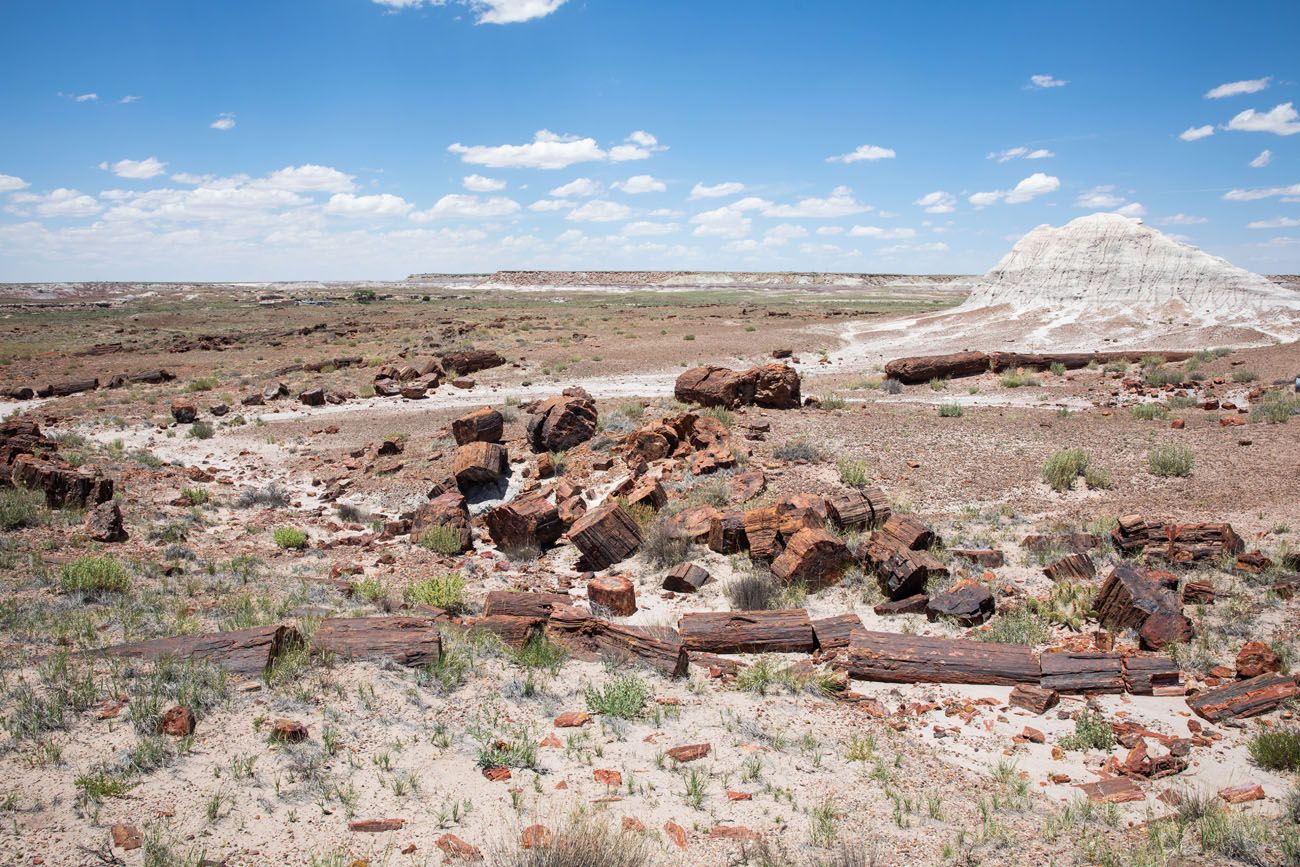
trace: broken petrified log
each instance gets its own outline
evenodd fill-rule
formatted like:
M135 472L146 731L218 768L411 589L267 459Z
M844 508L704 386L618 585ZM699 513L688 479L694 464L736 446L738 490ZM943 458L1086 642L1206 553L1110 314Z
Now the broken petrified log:
M717 513L711 520L707 543L710 550L723 555L737 553L746 550L748 543L745 527L744 513L738 512Z
M1104 581L1094 604L1094 611L1100 622L1114 629L1134 629L1138 631L1143 649L1159 650L1169 643L1187 641L1192 635L1192 624L1182 613L1182 605L1179 596L1167 588L1159 573L1135 568L1125 563L1115 567Z
M1083 553L1073 553L1045 567L1043 571L1046 576L1054 582L1070 580L1086 581L1095 577L1096 571L1091 557Z
M678 625L682 641L689 650L719 653L809 652L815 648L815 638L811 622L805 609L707 612L691 612L683 614Z
M703 504L686 508L664 519L663 524L665 530L672 535L682 538L688 538L697 543L707 541L714 518L723 515L715 506Z
M753 368L746 371L737 371L717 366L706 366L689 369L678 376L673 393L677 400L707 406L720 406L733 409L743 405L754 405L777 409L794 409L801 404L799 375L794 369L782 364L774 363Z
M878 586L887 599L894 601L923 594L926 590L929 580L942 578L948 574L947 568L929 551L917 551L869 542L860 553L860 560L874 572Z
M507 646L516 649L521 649L534 637L541 634L546 622L545 618L535 617L522 617L496 615L478 618L467 622L467 626L473 629L492 633Z
M949 550L953 556L988 569L998 568L1004 565L1005 559L1003 554L1000 550L988 548L954 548Z
M452 473L462 491L484 484L495 484L500 482L507 472L508 456L506 449L499 444L484 442L472 442L458 448L453 461Z
M666 574L662 582L662 589L680 593L695 593L706 583L710 580L710 573L698 565L691 563L683 563L674 568Z
M784 550L771 565L772 575L785 585L803 581L810 590L817 590L837 583L852 563L852 558L845 544L838 539L822 529L803 528L791 537Z
M597 410L594 400L584 392L577 390L566 390L566 394L531 405L527 411L531 413L527 428L527 436L530 447L534 453L568 450L592 438L596 430L597 420Z
M120 507L114 499L100 504L87 512L85 520L85 526L87 534L92 540L104 543L116 543L126 541L128 537Z
M302 645L302 637L295 628L284 625L272 625L234 631L188 636L175 636L118 645L102 649L102 653L115 657L154 660L165 656L177 659L200 659L220 666L235 674L251 678L264 676L283 653Z
M905 357L891 360L885 366L885 375L905 384L915 384L927 382L933 379L953 378L979 375L989 371L990 358L983 352L968 351L941 355L936 355Z
M907 614L921 614L925 613L929 600L929 596L925 594L916 594L895 600L890 600L876 604L873 608L874 613L880 616L895 616Z
M930 528L913 516L904 514L892 513L877 532L872 534L873 541L888 544L902 549L917 550L928 549L937 542L938 538Z
M1148 558L1155 557L1177 564L1187 564L1206 559L1213 559L1242 552L1245 544L1228 523L1166 524L1148 520L1140 515L1127 515L1119 518L1111 536L1116 548L1126 555Z
M50 509L87 509L112 499L114 484L112 479L102 477L96 472L74 468L57 455L48 461L29 454L19 454L12 460L11 481L14 486L44 492L46 504Z
M1268 645L1258 641L1250 641L1243 645L1235 659L1235 666L1236 674L1239 679L1247 679L1280 671L1283 665L1283 661L1279 654Z
M995 614L995 602L991 592L984 584L970 580L961 580L945 591L931 595L926 607L926 616L931 623L941 618L969 627L981 625Z
M1163 696L1179 696L1185 693L1182 672L1176 663L1163 655L1143 653L1129 653L1124 656L1124 677L1127 691L1133 694Z
M882 492L875 488L864 490L850 490L826 499L828 515L837 528L843 530L870 529L884 524L891 516L890 508Z
M674 630L663 628L653 629L609 623L573 606L561 606L554 608L546 625L546 633L552 640L568 649L576 656L587 658L602 656L634 661L648 666L671 678L681 677L687 672L688 658L684 643Z
M812 621L813 632L818 648L824 651L845 648L849 646L851 634L855 629L863 629L863 624L857 614L848 613L820 619Z
M637 610L635 588L631 580L624 576L596 576L588 582L587 590L588 598L593 610L603 609L615 616L631 616Z
M1300 692L1294 677L1275 674L1265 674L1257 677L1236 682L1203 692L1187 701L1188 706L1199 716L1212 722L1227 719L1249 717L1268 712L1276 708L1284 701L1295 698Z
M604 569L629 557L639 548L643 540L640 529L635 520L616 502L610 502L586 513L573 524L568 533L569 539L581 553L587 568L596 571Z
M456 533L459 540L459 552L469 551L472 547L469 510L463 495L453 490L441 494L417 508L412 518L410 534L412 540L419 543L426 531L437 527L441 527Z
M346 659L384 659L408 666L423 666L437 662L441 654L441 638L435 620L421 617L387 616L379 617L326 618L322 620L312 636L313 651L328 653Z
M565 530L556 506L551 503L540 493L533 493L516 499L488 511L484 517L490 537L501 550L511 552L533 548L543 551L556 543Z
M485 406L453 421L451 426L453 437L459 446L475 441L499 443L502 437L504 421L501 412Z
M1027 684L1038 684L1042 673L1030 647L967 640L898 634L856 629L852 634L849 649L849 675L862 680L902 683Z
M1058 704L1059 700L1058 694L1055 690L1029 684L1018 684L1011 689L1008 700L1008 705L1028 710L1033 713L1040 715Z
M1043 555L1055 549L1059 549L1069 553L1084 553L1101 547L1101 537L1090 533L1075 532L1075 533L1043 534L1030 534L1025 536L1021 542L1022 547L1034 554Z
M1063 652L1042 653L1039 659L1042 675L1039 686L1061 693L1082 694L1124 693L1126 686L1123 675L1123 655L1118 653Z
M505 359L495 351L487 350L465 350L446 353L440 358L443 368L460 376L465 376L476 372L505 364Z
M98 389L100 385L99 380L95 378L70 380L50 384L36 391L36 395L41 398L70 396L75 394Z
M484 615L488 617L501 616L540 618L544 620L548 618L556 607L572 605L573 598L564 594L544 592L492 591L487 594L484 604Z

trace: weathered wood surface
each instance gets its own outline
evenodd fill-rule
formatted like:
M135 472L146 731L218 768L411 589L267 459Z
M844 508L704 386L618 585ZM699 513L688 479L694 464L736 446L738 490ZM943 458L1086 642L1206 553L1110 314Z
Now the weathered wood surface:
M890 600L898 600L925 593L930 579L948 575L948 569L929 551L915 551L873 541L869 542L860 556L866 566L874 570L877 583L882 593Z
M1101 623L1114 629L1137 629L1144 649L1159 650L1171 642L1188 640L1192 633L1191 623L1182 613L1182 603L1178 595L1167 588L1161 578L1161 573L1138 569L1127 564L1121 564L1113 569L1104 581L1094 604L1094 612Z
M683 563L669 571L665 576L662 582L662 589L682 593L695 593L711 579L708 571L693 563Z
M949 354L905 357L891 360L885 366L885 372L887 376L905 384L913 384L924 383L934 379L974 376L988 372L990 360L988 355L982 352L969 351Z
M1295 677L1275 674L1266 674L1209 690L1187 700L1188 707L1199 716L1213 722L1225 719L1248 717L1271 711L1284 701L1295 698L1300 692Z
M860 618L857 614L847 613L811 621L817 645L822 651L841 649L849 646L851 633L856 629L864 628Z
M504 421L503 415L498 411L486 406L454 420L451 425L453 437L458 445L464 445L470 442L479 441L499 443L502 437Z
M233 673L247 677L260 677L267 673L281 654L302 644L302 637L294 627L283 625L270 625L235 631L185 636L174 636L112 646L99 651L107 655L122 658L155 660L162 657L181 659L200 659L220 666Z
M1123 674L1123 655L1118 653L1066 652L1047 652L1040 655L1039 663L1042 674L1039 685L1043 688L1066 694L1087 694L1124 693L1126 686Z
M528 617L546 619L557 606L570 606L575 599L565 594L542 592L502 591L490 591L486 596L484 606L484 615L488 617L499 616Z
M906 683L1038 684L1042 670L1028 646L998 644L968 640L896 634L863 629L852 632L849 650L849 675L860 680Z
M1159 654L1131 653L1124 657L1124 677L1127 690L1132 694L1164 696L1179 696L1184 694L1185 690L1182 672L1177 664L1167 657Z
M555 607L545 627L547 636L581 658L611 657L622 658L645 665L671 678L682 677L687 670L688 658L685 644L677 633L670 629L653 629L612 623L595 617L588 612L573 606Z
M610 502L588 512L576 521L569 530L568 537L581 553L586 567L594 571L602 570L631 556L641 545L643 538L639 527L634 519L616 502Z
M1040 715L1059 703L1059 694L1054 690L1028 684L1018 684L1011 689L1008 699L1008 705L1018 707Z
M815 638L811 622L805 609L705 612L692 612L683 614L679 622L679 633L688 650L718 653L809 652L815 648Z
M1043 571L1046 576L1055 583L1066 580L1076 580L1083 581L1090 580L1095 577L1096 569L1090 556L1085 553L1073 553L1045 567Z
M862 490L852 490L827 498L827 510L830 518L840 530L869 529L884 524L892 514L884 494L877 488Z
M929 548L937 539L936 534L926 525L914 516L894 513L890 515L878 532L873 534L873 540L885 542L899 548L917 551Z
M1121 516L1111 535L1116 548L1127 555L1161 558L1171 563L1184 564L1241 553L1245 544L1228 523L1208 523L1169 524L1147 519L1140 515Z
M492 633L506 645L515 649L523 648L533 637L541 634L546 622L545 618L496 615L477 618L466 623L471 629L484 631Z
M553 545L564 532L564 526L556 506L539 492L520 497L488 511L484 519L493 542L502 550L511 551L533 547L543 550Z
M313 651L332 654L345 659L386 659L408 667L434 664L441 656L441 636L434 620L421 617L387 616L379 617L328 618L321 621L312 636Z

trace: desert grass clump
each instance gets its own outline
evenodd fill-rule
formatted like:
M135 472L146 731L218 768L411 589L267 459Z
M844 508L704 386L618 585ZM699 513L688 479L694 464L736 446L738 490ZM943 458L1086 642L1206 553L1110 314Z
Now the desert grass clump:
M1192 475L1195 462L1195 454L1190 448L1176 444L1167 444L1153 448L1148 454L1148 463L1151 474L1161 477L1188 477Z
M39 493L22 488L0 488L0 529L10 531L37 526L42 523L43 511L43 498Z
M234 504L239 508L247 509L257 506L271 508L284 508L289 505L290 497L286 489L277 482L271 482L259 488L247 488L241 491Z
M1250 418L1251 422L1274 424L1287 423L1292 416L1300 413L1300 398L1291 398L1278 391L1273 391L1264 395L1263 399L1252 408Z
M199 506L207 504L210 500L210 494L206 489L185 487L181 491L181 498L185 500L190 506Z
M1231 376L1233 383L1248 383L1256 381L1259 375L1253 371L1247 370L1237 370L1232 372Z
M1132 406L1130 410L1132 416L1138 420L1148 421L1167 418L1168 414L1168 410L1165 406L1155 403L1140 403Z
M1107 751L1113 749L1117 742L1115 732L1101 713L1083 709L1075 718L1075 733L1058 739L1058 744L1062 749L1082 751L1092 749Z
M1075 447L1064 449L1053 453L1044 464L1042 470L1042 478L1054 491L1063 492L1072 488L1074 480L1085 473L1089 464L1089 455L1084 449Z
M290 527L277 527L273 532L273 540L278 547L285 550L293 549L297 550L306 549L308 540L306 533L296 528Z
M992 643L1025 645L1034 646L1046 643L1051 637L1050 625L1045 617L1028 607L1018 607L1004 610L990 622L987 628L976 632L973 637L979 640Z
M202 377L191 380L186 387L186 391L192 393L211 391L217 388L218 384L218 378L209 376L211 377Z
M200 420L192 423L186 437L194 439L205 440L212 438L215 433L215 429L210 423Z
M1248 749L1253 760L1262 767L1272 770L1283 771L1292 771L1300 769L1300 729L1294 728L1258 732L1249 742Z
M1067 370L1065 364L1061 362L1054 362L1050 365L1049 369L1052 374L1056 376L1064 376Z
M825 410L844 410L847 406L847 401L838 395L831 393L819 399L820 407Z
M460 529L439 524L428 527L421 532L418 543L424 548L445 555L454 555L460 553L462 545L462 539Z
M849 487L861 488L867 486L869 482L868 465L865 460L844 458L837 462L837 467L841 483Z
M1000 384L1006 388L1034 387L1039 385L1039 381L1033 375L1020 370L1005 373L1000 379Z
M880 390L887 394L896 395L901 393L903 385L900 380L890 377L883 380L880 384Z
M640 716L653 691L650 685L635 673L618 677L606 684L603 688L588 687L583 691L588 708L594 712L621 719L633 719Z
M958 418L964 416L964 409L962 405L957 403L946 403L938 405L938 415L942 418Z
M539 632L530 637L524 646L510 654L513 661L522 668L531 670L544 669L552 672L557 671L568 657L567 651L562 647L549 641L544 633Z
M818 446L806 440L799 439L789 441L777 446L773 453L776 458L783 461L794 461L819 462L824 459L824 454Z
M660 518L650 525L644 534L644 538L641 548L650 563L657 568L669 568L680 564L689 559L693 541L688 537L674 530L666 518Z
M112 556L83 556L63 566L60 577L60 586L64 593L73 593L77 592L90 594L121 593L130 589L131 581L129 572L123 564Z
M500 847L492 856L492 863L505 867L650 867L655 861L655 853L650 838L645 835L626 831L615 832L605 822L594 816L576 813L566 826L556 832L552 840L547 845L524 848L517 843L519 834L512 835L512 841Z
M766 571L751 573L735 578L726 585L725 591L732 608L736 610L766 610L772 608L780 596L781 590L774 578Z
M465 611L468 603L465 594L466 581L459 573L450 573L444 575L434 576L409 585L405 592L405 599L409 604L429 607L444 610L452 614L459 614Z

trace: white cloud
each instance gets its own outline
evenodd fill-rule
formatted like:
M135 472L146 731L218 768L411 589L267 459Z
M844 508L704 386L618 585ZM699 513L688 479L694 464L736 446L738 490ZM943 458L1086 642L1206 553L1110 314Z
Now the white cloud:
M383 194L358 196L348 193L333 194L324 208L327 213L343 216L356 217L391 217L405 215L413 209L412 205L401 197L391 194Z
M1271 150L1265 149L1256 157L1249 162L1249 167L1254 168L1261 168L1267 166L1271 162L1272 158Z
M1135 218L1140 218L1146 215L1146 209L1140 202L1132 202L1116 209L1113 212L1126 217Z
M873 145L865 144L859 146L852 152L828 157L826 162L836 162L848 164L860 161L875 161L883 159L894 159L897 153L892 149Z
M607 151L601 148L593 138L557 134L544 129L534 134L533 142L517 145L465 145L455 142L447 148L449 152L460 155L463 162L495 168L520 168L561 169L581 162L622 161L648 158L652 152L664 149L651 134L638 130L627 137L626 142Z
M1038 172L1022 180L1011 190L999 190L975 193L968 197L968 201L977 207L984 207L1002 201L1008 204L1015 204L1027 202L1037 197L1057 190L1060 186L1059 178Z
M665 192L667 188L664 182L649 175L644 174L632 176L621 182L616 182L611 186L628 194L639 194L657 192Z
M626 224L622 230L623 234L630 236L659 236L673 233L679 229L679 225L675 223L664 223L649 221L634 221Z
M771 205L763 210L764 216L788 218L836 218L871 211L871 206L856 201L849 186L837 186L831 191L831 195L826 198L808 197L793 205Z
M476 174L471 174L464 177L462 181L464 188L472 192L493 192L501 190L507 186L504 180L495 179Z
M987 158L1002 163L1015 159L1041 159L1055 157L1054 152L1044 148L1032 149L1022 146L1018 146L1001 151L988 153Z
M739 194L745 190L745 184L738 182L724 182L712 185L705 185L697 182L693 187L688 198L694 200L705 198L724 197Z
M0 192L9 192L23 189L29 186L27 182L20 178L15 176L0 174Z
M842 226L823 226L816 229L816 234L823 236L833 236L842 234L846 231Z
M939 190L927 194L916 200L913 204L923 207L926 212L939 214L950 213L955 210L956 201L955 197L945 191Z
M605 200L596 199L586 202L569 212L566 216L566 220L597 222L608 222L626 219L631 213L631 208L624 204Z
M99 167L104 170L110 170L118 177L129 179L149 179L165 173L166 164L151 156L143 160L122 159L110 165L106 162L100 163Z
M1213 135L1214 129L1213 125L1204 125L1199 127L1190 127L1178 135L1182 141L1196 141Z
M45 194L15 193L10 196L10 205L5 209L21 216L34 215L39 217L56 218L72 218L93 216L103 209L94 197L73 189L59 188Z
M943 242L927 242L929 243L910 244L906 243L882 248L878 251L883 255L912 254L917 253L939 253L948 251L948 245Z
M781 224L768 230L764 233L763 244L769 247L776 247L783 246L793 239L805 237L809 234L806 228L793 224Z
M1224 194L1223 199L1233 201L1250 201L1279 196L1300 196L1300 183L1284 187L1275 187L1248 189L1234 189Z
M171 179L176 182L184 184L197 185L215 181L215 177L211 175L197 175L192 173L182 172L172 174Z
M274 189L297 193L318 192L326 192L333 193L355 191L354 177L331 167L312 164L305 164L300 166L290 166L278 170L263 179L252 181L249 186L256 189Z
M228 131L232 129L236 126L235 113L221 113L209 126L213 129L221 131Z
M469 6L475 15L476 24L502 24L519 23L547 16L564 4L567 0L459 0L465 5ZM448 0L373 0L374 3L393 9L402 9L415 8L425 5L444 6Z
M1074 203L1075 207L1090 209L1109 209L1114 208L1124 203L1126 199L1115 194L1115 188L1112 184L1092 188L1079 194Z
M575 229L570 229L563 232L555 238L557 242L567 244L575 244L586 240L587 236L581 230Z
M1036 74L1030 76L1030 88L1053 88L1065 86L1069 81L1054 78L1053 76L1044 74Z
M71 96L76 102L81 103L94 101L98 101L99 97L97 93L92 92Z
M1266 89L1271 81L1271 76L1258 79L1237 81L1223 84L1213 88L1205 93L1204 97L1208 99L1218 99L1232 96L1255 93Z
M1190 215L1179 213L1159 220L1160 223L1170 225L1195 225L1207 223L1208 219L1201 216Z
M1255 229L1270 229L1281 228L1300 227L1300 218L1286 217L1281 217L1272 219L1255 221L1248 223L1248 228Z
M1300 118L1291 101L1276 106L1268 112L1262 113L1250 109L1240 112L1229 121L1226 128L1230 130L1243 131L1268 132L1284 136L1300 133Z
M684 212L675 209L667 208L659 208L649 212L648 216L654 218L666 218L675 219L684 216Z
M137 95L126 95L118 100L118 104L131 104L140 101L141 97Z
M597 182L589 178L582 177L550 190L550 195L559 198L565 198L570 196L583 197L592 197L602 192L602 186Z
M752 227L752 219L745 214L749 211L771 208L772 202L756 197L746 197L730 204L708 211L702 212L690 218L690 222L695 225L694 235L704 237L718 237L736 239L747 237Z
M867 237L881 239L902 239L914 237L917 232L912 228L884 228L873 226L854 225L847 233L853 237Z
M534 202L528 206L529 210L537 212L549 212L569 209L575 207L576 203L568 200L552 199L543 199Z
M439 219L454 218L483 218L502 217L516 212L521 209L518 203L506 197L493 197L482 199L478 195L456 194L449 194L438 200L432 208L411 213L410 218L417 222L426 222Z

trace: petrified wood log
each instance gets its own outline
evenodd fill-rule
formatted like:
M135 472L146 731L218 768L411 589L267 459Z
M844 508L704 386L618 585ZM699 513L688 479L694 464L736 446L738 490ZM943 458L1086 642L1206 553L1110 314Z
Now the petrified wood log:
M462 376L505 364L505 359L495 351L487 350L465 350L446 353L441 358L442 366L447 370L453 372L457 375Z
M629 557L639 548L643 540L640 529L635 520L616 502L610 502L588 512L574 523L568 533L569 539L581 553L587 567L594 571L604 569Z
M815 648L815 639L811 622L805 609L707 612L692 612L683 614L679 622L679 633L688 650L721 653L810 652Z
M1093 608L1100 622L1114 629L1132 628L1139 631L1143 647L1150 650L1158 650L1172 641L1186 640L1191 634L1191 623L1182 615L1180 598L1164 586L1157 574L1122 564L1113 569L1103 583Z
M1185 564L1205 559L1238 554L1244 549L1244 543L1228 523L1215 523L1166 524L1149 520L1140 515L1121 516L1111 534L1115 547L1125 554L1146 557L1157 557L1172 563Z
M493 484L499 482L507 472L508 457L507 450L500 444L483 442L471 442L459 447L456 452L453 460L452 473L461 489L465 490L481 484Z
M533 405L528 412L532 413L527 426L527 435L530 447L535 452L564 451L592 438L596 429L598 415L594 400L584 392L579 394L566 395L549 399Z
M950 378L980 375L988 371L990 362L989 356L983 352L969 351L942 355L936 355L905 357L891 360L885 366L885 372L887 376L906 384L924 383L937 378Z
M1021 546L1038 555L1056 548L1069 553L1084 553L1099 548L1101 544L1101 538L1095 534L1078 532L1077 533L1043 534L1029 534L1022 539Z
M492 591L487 594L484 604L484 613L485 617L502 616L539 618L544 620L548 618L556 607L572 605L574 598L564 594L544 592Z
M1184 695L1185 689L1182 672L1176 663L1163 655L1140 653L1125 654L1124 663L1124 678L1128 692L1141 695L1174 696Z
M63 397L98 389L100 384L98 379L94 378L70 380L50 384L36 391L38 397Z
M827 498L827 510L830 518L840 530L867 529L883 525L891 515L891 510L883 493L875 488L864 490L852 490Z
M329 653L345 659L387 659L405 666L420 666L436 663L441 654L441 637L434 619L418 617L392 616L384 617L327 618L322 620L312 636L313 651Z
M772 564L771 570L774 577L783 583L805 582L810 590L820 589L837 583L851 564L852 557L843 542L822 529L804 528L795 533L789 540L784 550Z
M1039 662L1042 673L1040 687L1062 693L1098 694L1103 693L1124 693L1126 684L1123 675L1123 655L1118 653L1050 652L1041 654Z
M545 618L537 617L525 617L494 615L475 619L466 623L471 629L480 630L492 633L506 645L512 648L519 649L523 647L535 636L541 634L546 622Z
M104 654L117 657L154 660L164 656L180 659L199 659L211 662L239 675L252 678L261 676L268 672L281 654L302 644L302 637L295 628L283 625L271 625L235 631L188 636L175 636L113 646L101 650Z
M949 548L951 555L988 569L998 568L1004 565L1005 561L1004 555L1000 550L988 548Z
M739 553L749 547L745 527L743 512L725 512L715 516L711 520L707 542L709 549L721 554Z
M890 515L879 531L873 534L873 538L890 543L899 548L914 550L927 549L937 541L937 537L929 527L913 516L895 513Z
M1188 700L1188 706L1199 716L1212 722L1227 719L1248 717L1271 711L1284 701L1295 698L1300 692L1294 677L1274 674L1266 674L1206 691Z
M546 633L553 640L581 658L594 658L598 656L610 656L631 660L648 666L671 678L682 677L687 670L688 660L685 644L672 629L653 629L609 623L573 606L561 606L554 609L546 625Z
M992 594L986 586L970 579L958 582L946 591L931 595L926 607L926 617L931 623L941 618L950 620L967 627L981 625L995 614L995 602Z
M683 563L674 568L665 575L662 584L663 589L680 593L695 593L706 583L710 580L710 573L698 565L691 563Z
M1058 704L1059 700L1058 694L1055 690L1027 684L1018 684L1011 689L1008 700L1010 706L1019 707L1040 715Z
M849 646L851 633L856 629L863 629L863 624L857 614L848 613L815 620L812 624L815 639L818 647L824 651L845 648Z
M612 575L594 577L588 582L587 589L588 599L594 611L602 609L616 616L630 616L637 610L635 588L631 580L625 576Z
M1043 571L1047 578L1055 582L1067 580L1090 580L1095 577L1096 571L1091 557L1084 553L1073 553L1045 567Z
M540 493L534 493L516 499L488 511L484 517L490 537L502 551L513 551L533 548L544 550L555 544L565 530L557 508Z
M948 575L946 567L929 551L915 551L870 541L862 553L863 562L874 571L877 583L884 595L892 601L923 594L930 579Z
M419 543L425 531L435 527L442 527L456 532L459 539L459 552L469 551L472 546L470 523L470 514L464 496L457 491L448 491L423 504L417 508L412 518L410 534L413 541Z
M890 600L874 605L872 610L879 616L896 616L906 614L924 614L930 599L927 594L916 594L895 600Z
M10 476L13 486L43 491L47 506L52 509L75 508L89 508L112 499L114 484L112 479L104 478L93 472L73 468L57 456L50 460L43 460L31 454L21 454L14 457Z
M1038 684L1042 672L1030 647L998 644L968 640L894 634L867 630L856 630L852 633L849 649L849 675L862 680L904 683Z
M502 437L504 420L500 412L489 407L483 407L453 421L451 426L453 437L459 446L476 441L499 443Z

